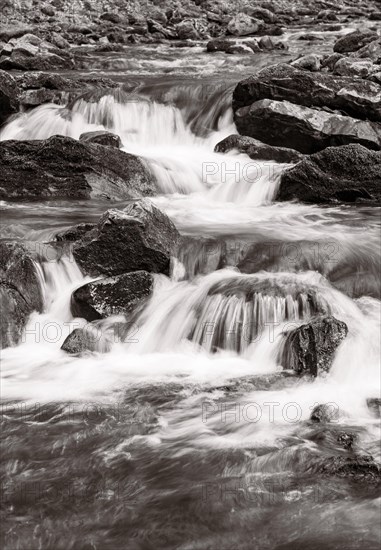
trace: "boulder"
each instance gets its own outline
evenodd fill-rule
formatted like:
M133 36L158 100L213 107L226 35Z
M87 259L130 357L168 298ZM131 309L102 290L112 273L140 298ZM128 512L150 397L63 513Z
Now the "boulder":
M24 44L19 46L18 48L14 48L10 56L0 56L0 69L11 70L33 70L42 71L47 70L70 69L74 69L74 63L73 59L70 55L63 51L58 55L54 53L46 51L42 51L33 45Z
M263 21L267 23L274 23L277 21L277 17L273 12L268 9L259 6L254 8L250 8L247 10L247 14L254 18L256 18Z
M93 143L105 146L112 147L119 149L123 146L119 136L110 132L104 131L92 131L90 132L86 132L80 135L79 140L85 142L89 143Z
M237 36L244 36L254 34L263 26L263 21L249 16L249 15L242 13L238 13L228 22L227 29L230 34Z
M94 276L106 275L113 276L128 272L144 270L149 272L169 274L171 256L176 246L179 236L175 227L168 217L149 201L145 199L130 203L124 210L111 209L105 212L94 229L84 235L81 240L75 243L73 247L73 253L77 262L85 273Z
M357 77L362 78L366 78L373 72L375 68L373 62L370 60L364 59L360 59L342 58L335 63L333 70L334 74L345 76Z
M1 348L16 345L19 341L30 314L34 311L43 311L44 300L38 270L33 257L33 251L29 250L27 245L19 243L0 241L0 301L1 307L0 324ZM35 243L30 243L31 248Z
M368 398L366 401L367 406L369 410L372 414L374 416L377 418L381 418L381 398L379 397L374 397L372 398Z
M103 197L115 199L129 199L154 194L156 190L155 181L143 162L139 158L112 147L105 148L99 144L80 142L71 138L60 136L54 136L46 140L20 141L12 140L0 142L0 161L2 168L0 175L0 199L27 200L66 198L87 199L94 197Z
M315 406L312 411L310 418L313 422L320 423L325 423L334 422L338 420L339 416L339 411L337 406L332 403L326 404L320 404Z
M235 112L235 120L237 128L241 134L258 139L273 146L286 146L306 154L317 152L327 147L335 145L343 145L351 143L360 143L371 149L381 150L381 124L355 119L351 117L293 104L287 101L275 101L264 99L253 103L250 107L241 108Z
M360 49L350 54L349 58L361 59L366 58L364 59L369 59L378 64L381 64L381 39L378 39L369 43Z
M108 317L112 315L128 314L143 304L150 295L153 288L153 278L151 274L144 271L137 271L112 277L103 278L90 283L85 284L73 292L71 300L71 311L74 317L80 317L90 321Z
M299 375L307 374L315 377L323 373L327 373L331 368L336 350L347 335L348 331L347 325L343 322L331 316L327 317L318 317L292 331L287 333L282 347L280 361L284 368L293 370Z
M309 203L334 203L338 201L353 202L361 198L372 204L379 204L381 199L381 153L371 151L359 145L348 145L340 147L332 147L306 158L296 165L287 170L282 175L276 200L285 201L296 199Z
M347 34L336 41L333 48L334 52L341 53L347 53L354 52L361 49L367 44L379 38L377 32L369 30L357 30L348 34Z
M298 69L287 64L278 64L264 69L244 80L238 83L233 93L233 108L235 112L239 109L261 99L271 99L279 101L285 100L300 105L308 107L326 107L360 119L367 119L375 121L381 121L381 87L375 83L364 80L353 81L353 78L336 76L328 73L317 73ZM239 132L244 134L238 125ZM236 120L237 125L241 122Z
M67 353L73 355L79 355L88 352L97 352L104 353L110 351L112 346L112 336L104 334L100 328L92 325L88 325L84 328L74 329L68 336L62 344L61 349Z
M194 25L192 21L188 20L186 20L176 25L176 29L178 37L180 40L191 39L196 40L200 38L199 34Z
M19 103L18 99L19 89L16 80L10 75L6 72L0 69L0 126L4 123L8 116L18 111Z
M295 150L284 147L275 147L264 143L248 136L230 135L215 146L215 152L224 153L236 148L239 152L247 154L252 160L272 160L281 163L291 163L298 162L305 157L304 155Z
M306 70L315 72L320 70L321 66L321 61L319 56L315 54L311 54L309 55L303 56L297 59L290 64L298 69Z

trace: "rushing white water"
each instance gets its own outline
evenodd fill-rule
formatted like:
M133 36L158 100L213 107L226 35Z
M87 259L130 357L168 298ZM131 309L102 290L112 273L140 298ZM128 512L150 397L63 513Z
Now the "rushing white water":
M235 270L225 269L183 280L193 257L181 257L170 279L157 275L154 295L138 319L134 319L125 342L113 341L110 352L71 357L59 349L72 328L85 327L84 319L73 319L69 309L71 292L86 281L71 258L42 264L47 311L31 316L21 345L3 350L3 396L7 399L69 400L108 399L129 384L158 381L187 380L219 387L223 381L250 375L280 372L279 351L284 333L319 313L331 313L348 324L349 335L339 349L329 376L312 384L297 384L272 392L259 392L245 397L257 400L263 410L266 399L284 404L295 400L302 408L301 420L307 418L314 403L335 401L344 415L373 423L364 401L379 392L379 301L366 296L355 301L331 286L326 279L312 269L327 273L333 269L328 260L373 271L377 264L378 224L371 222L343 223L350 214L338 208L323 209L299 204L278 204L273 202L284 165L251 161L247 156L234 151L224 155L212 152L216 143L234 131L230 109L220 117L206 115L207 127L213 119L215 128L197 136L192 130L186 110L176 106L143 99L122 103L110 95L93 102L80 99L71 107L44 105L11 121L2 131L0 139L45 139L57 133L77 138L85 131L107 129L120 135L125 150L144 157L156 177L163 195L151 199L172 218L181 232L196 237L228 237L238 239L240 255L245 246L275 242L300 244L300 259L277 257L278 273L265 272L242 274ZM264 417L259 423L254 438L252 426L238 422L224 441L209 436L219 422L217 412L200 428L199 410L202 397L186 399L178 411L172 411L163 421L163 438L170 439L177 429L203 444L216 445L244 445L249 440L274 442L284 428L284 417L279 412L270 434ZM316 260L316 244L334 245L334 257ZM109 336L112 319L98 323L98 328Z

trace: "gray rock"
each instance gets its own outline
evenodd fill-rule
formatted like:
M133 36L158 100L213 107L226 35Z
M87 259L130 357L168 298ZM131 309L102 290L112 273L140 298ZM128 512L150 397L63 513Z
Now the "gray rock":
M348 53L356 51L378 38L377 32L366 30L363 31L357 30L356 31L349 33L337 40L334 46L334 52L341 53Z
M30 314L34 311L43 311L43 294L37 269L33 256L27 245L13 242L1 241L0 246L0 302L1 308L0 322L1 348L16 345L19 341Z
M71 138L60 136L54 136L46 140L22 141L0 141L0 160L2 167L0 174L0 199L24 200L30 199L73 198L87 199L93 197L103 197L117 199L133 198L155 194L156 185L153 177L144 164L139 158L113 148L91 143L80 142Z
M110 351L112 346L112 340L103 333L100 327L88 325L84 328L74 329L68 336L62 344L61 349L67 353L73 355L79 355L88 352L97 352L104 353Z
M366 78L375 70L375 66L371 60L364 59L360 59L342 58L335 63L333 71L335 75L336 74L343 76L349 76L353 77Z
M381 200L381 153L372 151L359 145L349 145L340 147L332 147L306 158L296 165L282 173L280 185L277 196L277 200L286 201L296 199L309 203L334 203L338 201L345 202L353 202L359 199L364 199L370 204L379 204Z
M281 354L280 361L284 368L294 370L298 375L307 374L315 377L323 373L327 373L331 368L336 350L347 335L348 331L347 325L333 316L316 318L294 330L290 331L286 335Z
M319 56L315 54L311 54L299 58L292 62L291 65L299 69L311 71L315 72L320 70L321 66L321 61Z
M271 160L282 163L289 163L298 162L304 158L304 155L295 150L284 147L277 147L269 145L248 136L230 135L215 146L215 152L225 153L233 149L236 149L240 152L247 154L252 160Z
M89 143L93 143L105 146L112 147L119 149L123 146L119 136L110 132L104 131L90 131L92 132L87 132L80 135L79 140L85 142Z
M328 73L322 73L300 70L287 64L278 64L264 69L252 76L238 83L233 94L233 108L235 112L242 107L249 106L254 102L263 99L272 99L278 101L286 100L296 104L308 107L326 107L333 110L339 110L343 113L361 119L368 119L374 121L381 121L381 87L375 83L364 80L353 81L353 78L336 76ZM237 127L240 133L245 134L240 127L241 120L236 120Z
M71 311L74 317L80 317L90 321L108 317L112 315L128 314L135 310L144 303L151 294L153 287L153 279L152 275L144 271L137 271L132 273L128 273L112 277L103 278L90 283L85 284L73 292L71 300Z
M263 25L263 21L252 17L244 13L238 13L228 22L227 29L230 34L237 36L244 36L256 33Z
M113 276L128 272L144 270L149 272L169 274L170 260L177 243L179 235L175 227L168 217L149 201L145 199L130 203L125 209L121 210L112 209L105 212L94 229L84 235L82 239L74 244L73 253L77 262L85 273L94 276L104 275Z
M286 146L306 154L317 152L327 147L335 145L343 145L351 143L358 143L375 150L381 149L381 125L377 123L359 120L343 115L297 105L287 101L274 101L266 99L254 102L251 106L239 109L235 113L235 120L238 130L244 135L252 137L276 147Z
M18 94L19 96L19 88L15 79L5 71L0 70L0 126L4 123L8 116L18 111L19 103Z

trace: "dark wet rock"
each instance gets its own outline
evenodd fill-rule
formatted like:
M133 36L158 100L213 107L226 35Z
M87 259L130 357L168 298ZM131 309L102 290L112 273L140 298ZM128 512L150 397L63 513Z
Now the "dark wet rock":
M307 374L315 377L330 370L336 350L347 335L348 331L347 325L343 322L338 320L332 316L316 318L294 330L286 334L281 353L280 361L284 368L293 370L300 375Z
M110 351L112 346L112 340L105 335L100 327L88 325L84 328L74 329L68 336L62 344L61 349L67 353L73 355L79 355L88 352L97 352L104 353Z
M299 163L282 174L277 200L291 200L296 199L310 203L327 203L340 201L347 202L353 202L361 198L370 203L379 204L381 199L381 153L371 151L359 145L348 145L340 147L331 147L304 159Z
M156 190L155 181L142 160L134 156L110 147L106 149L102 145L80 142L71 138L60 136L54 136L46 140L24 141L13 140L0 142L0 160L2 167L0 174L0 198L18 200L30 199L73 198L87 199L93 197L101 197L119 199L134 198L154 194Z
M378 418L381 418L381 397L376 397L378 398L368 398L366 401L367 406L374 416Z
M18 343L29 316L34 311L43 311L43 296L38 272L33 257L33 250L29 250L25 244L1 241L0 246L0 296L1 308L0 323L1 349Z
M335 65L339 60L344 58L343 54L335 53L324 57L321 62L321 68L327 68L332 71Z
M74 62L72 56L60 50L60 55L47 51L40 51L37 47L24 45L23 49L19 48L13 50L10 56L0 56L0 69L11 70L39 70L37 71L64 69L74 69Z
M85 284L73 292L71 300L71 311L74 317L79 317L84 318L89 321L108 317L112 315L126 314L130 313L143 304L151 294L153 287L153 278L151 274L144 271L137 271L132 273L128 273L112 277L103 278L93 282Z
M96 224L90 223L82 223L73 227L61 232L57 233L55 237L56 241L61 242L72 242L77 241L83 237L87 233L91 230L94 229Z
M237 149L240 152L247 154L251 159L258 160L271 160L282 163L291 163L298 162L304 158L304 155L295 150L284 147L275 147L262 142L256 139L246 136L234 135L230 135L215 146L215 152L225 153L233 149Z
M148 272L169 274L170 258L176 246L179 235L174 225L167 216L147 200L133 201L123 210L112 209L105 212L95 228L84 236L81 241L75 243L73 250L74 257L84 272L93 276L103 275L112 276L128 272L143 270Z
M314 407L310 416L310 419L314 422L321 423L325 423L334 422L338 420L339 416L339 410L337 406L331 402L327 404L320 404Z
M17 38L21 37L26 34L33 33L39 28L34 25L19 24L21 25L8 25L1 27L0 32L0 40L8 41L13 38Z
M348 450L352 449L357 438L356 439L356 434L355 434L348 432L340 432L337 436L337 441L339 445Z
M334 45L334 52L341 53L348 53L356 51L378 38L377 32L372 31L368 30L360 31L362 30L357 30L340 38Z
M233 94L233 109L236 113L240 108L248 106L261 99L270 99L278 101L286 100L296 104L308 107L326 107L360 119L367 119L375 121L381 121L381 88L377 84L364 80L353 81L353 78L336 76L328 73L320 73L300 70L288 64L278 64L264 69L237 84ZM235 116L237 127L240 133L247 135L241 129L241 125L245 123L244 118Z
M379 484L381 480L381 468L370 455L356 455L354 456L339 456L329 457L321 461L319 465L317 465L317 471L322 474L343 477L352 479L354 481L366 481L367 483L374 482Z
M238 129L243 135L252 137L276 147L286 146L306 154L314 153L330 146L358 143L375 150L381 149L381 124L355 119L351 117L294 104L288 101L276 101L266 99L254 102L251 106L238 109L235 113L235 121Z
M105 146L112 147L119 149L123 146L119 136L110 132L104 131L90 131L92 132L87 132L80 135L79 140L85 142L89 143L93 143Z
M16 80L10 75L6 72L0 69L0 126L4 123L8 116L18 111L19 103L18 94L19 96L19 89Z
M381 11L377 11L370 14L369 15L369 20L374 21L381 21Z
M306 33L299 36L298 40L307 41L311 41L311 42L315 41L319 41L323 40L323 38L319 36L314 34L310 34Z
M200 36L193 23L191 20L186 20L188 21L183 21L180 23L176 25L176 31L178 36L180 40L192 39L195 40L199 38L200 38Z

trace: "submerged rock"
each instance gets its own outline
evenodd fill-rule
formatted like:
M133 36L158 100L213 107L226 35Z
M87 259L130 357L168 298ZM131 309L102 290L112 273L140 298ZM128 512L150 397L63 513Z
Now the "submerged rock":
M242 108L236 111L235 120L237 127L242 134L261 140L273 146L279 147L284 145L306 154L314 153L332 145L343 145L351 143L360 143L371 149L381 150L381 124L355 119L351 117L294 104L287 101L277 101L265 99L254 102L251 106Z
M88 199L92 197L100 197L116 199L134 198L154 194L156 190L155 180L140 158L111 147L105 149L102 145L80 142L68 137L54 136L46 140L22 141L13 140L0 142L0 161L2 168L0 175L0 199L25 200L65 198Z
M1 349L18 343L29 316L34 311L42 312L43 306L43 294L36 265L33 258L33 254L26 245L18 243L1 241L0 246L0 300L1 310L0 321Z
M146 199L133 202L122 210L113 209L105 212L94 229L84 235L81 240L74 244L73 253L77 262L85 273L93 276L104 275L113 276L128 272L144 270L149 272L169 274L170 258L176 246L179 236L176 228L167 216Z
M113 147L119 149L123 146L119 136L110 132L104 131L90 131L92 132L87 132L80 135L79 140L85 142L89 143L93 143L105 146Z
M71 300L71 311L74 317L80 317L90 321L108 317L112 315L125 314L130 313L143 303L151 294L153 287L153 279L152 275L144 271L123 274L113 277L104 278L84 285L73 292Z
M17 83L15 79L10 75L6 71L0 70L0 126L4 123L8 116L18 111L19 103L18 97L19 91Z
M381 199L381 153L368 150L360 145L348 145L340 147L331 147L309 157L304 158L301 162L282 173L279 190L276 198L281 201L297 199L309 203L352 202L363 199L370 203L379 204Z
M242 136L233 134L224 139L215 146L215 152L224 153L236 148L239 152L247 154L251 159L266 160L272 160L281 163L289 163L298 162L304 158L304 155L297 151L286 147L277 147L269 145L258 140L247 136Z
M245 135L245 127L248 125L243 117L237 116L238 110L262 99L270 99L278 101L289 101L295 104L310 107L327 107L333 110L338 110L347 115L361 119L367 119L375 121L381 121L381 86L366 80L359 80L353 81L353 78L333 75L329 73L314 72L302 70L287 64L278 64L264 69L244 80L238 83L233 93L233 109L235 113L235 121L239 132Z
M290 331L286 336L283 344L280 361L284 368L294 370L298 375L307 374L317 377L316 376L329 371L333 362L335 352L347 335L348 331L347 325L343 322L338 320L332 316L316 318L294 330Z

